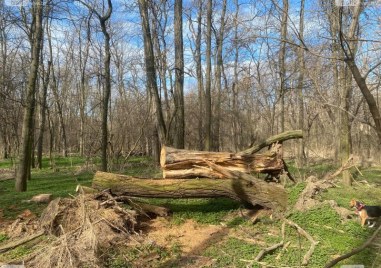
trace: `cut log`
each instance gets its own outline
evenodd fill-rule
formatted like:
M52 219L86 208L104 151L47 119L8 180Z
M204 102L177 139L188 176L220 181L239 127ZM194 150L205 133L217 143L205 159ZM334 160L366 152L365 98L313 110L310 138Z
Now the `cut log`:
M163 172L163 178L224 178L223 175L215 170L209 168L205 161L208 161L214 163L231 171L237 171L247 173L255 172L256 173L265 173L276 174L281 172L284 168L284 163L281 157L276 152L270 151L262 154L248 155L239 155L227 152L217 152L195 151L179 149L163 146L161 152L161 157L160 162Z
M137 178L129 176L103 172L98 172L94 175L92 187L99 190L110 189L114 194L136 197L165 198L202 198L225 197L240 201L247 204L256 205L282 212L287 208L287 195L284 188L274 184L270 184L251 176L249 180L244 180L235 178L218 180L205 178L201 179L147 179Z

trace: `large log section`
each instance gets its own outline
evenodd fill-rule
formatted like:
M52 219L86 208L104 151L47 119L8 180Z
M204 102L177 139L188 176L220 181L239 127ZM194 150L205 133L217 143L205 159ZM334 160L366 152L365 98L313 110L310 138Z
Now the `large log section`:
M205 162L209 161L231 171L239 171L245 173L265 173L273 175L277 175L285 169L285 165L281 155L274 151L270 151L260 154L254 154L263 148L277 142L282 143L284 140L302 138L302 130L295 131L288 131L271 137L244 151L238 153L198 151L183 150L162 146L160 162L163 172L163 178L200 178L204 177L209 178L225 178L224 175L212 168Z
M224 178L225 176L209 167L206 162L207 161L214 163L227 169L233 171L238 171L246 173L256 172L257 173L273 173L279 172L284 169L284 165L281 156L274 152L269 151L263 154L245 155L239 155L227 152L216 152L198 151L182 150L169 147L163 146L161 152L161 157L160 162L163 173L163 178L193 178L197 177L216 178Z
M240 201L254 206L258 204L266 208L281 212L285 210L287 205L287 195L283 187L265 182L247 174L243 177L239 178L239 172L234 172L233 178L219 180L211 179L148 179L136 178L129 176L103 172L98 171L94 177L92 186L98 190L110 189L114 193L118 195L124 195L136 197L167 198L202 198L225 197Z

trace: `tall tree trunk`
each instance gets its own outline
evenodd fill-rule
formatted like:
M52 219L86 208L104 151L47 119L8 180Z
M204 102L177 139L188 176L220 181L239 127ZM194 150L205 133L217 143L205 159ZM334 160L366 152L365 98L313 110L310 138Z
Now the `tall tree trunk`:
M351 71L357 83L356 74L356 65L354 61L358 45L357 36L359 25L359 17L361 13L363 4L362 1L358 1L357 5L353 9L351 16L351 22L349 27L347 36L350 41L344 40L345 36L343 33L344 28L343 23L343 11L341 7L338 18L339 20L339 37L341 48L346 60L345 61L344 76L342 98L342 104L343 110L341 120L340 151L342 164L348 159L352 150L351 137L351 130L349 116L349 110L352 97L352 75L348 72ZM351 185L352 181L349 171L343 172L343 183L347 185ZM367 88L365 82L365 90L358 84L363 94ZM375 106L378 116L380 116L379 111L376 104ZM377 121L376 123L377 114L374 118L376 125L376 130L377 132ZM378 123L381 123L380 117L378 117L380 121ZM379 129L381 132L381 124ZM365 99L368 100L364 94ZM354 65L350 63L354 63Z
M356 4L353 9L352 19L348 35L347 40L342 40L346 38L345 37L340 28L341 40L341 46L343 51L345 55L345 63L349 68L360 90L366 101L373 119L375 123L375 128L379 141L379 146L381 143L381 115L376 100L369 89L368 85L366 83L366 77L362 76L355 61L356 50L358 41L357 37L358 33L360 15L362 11L364 4L364 0L356 1ZM346 47L346 44L349 44L349 47Z
M281 29L281 46L279 56L279 60L280 68L279 66L280 82L280 91L279 95L280 99L280 132L284 132L285 128L285 101L286 79L286 60L285 62L286 54L286 43L285 41L287 38L288 12L289 5L288 0L283 0L282 12Z
M61 131L61 135L62 155L63 157L67 157L67 142L66 129L65 125L63 112L62 107L62 105L58 91L58 84L56 75L55 74L54 67L51 63L51 66L52 85L51 87L55 101L57 109ZM53 52L51 38L52 40L50 31L47 32L48 38L48 42L50 54L50 61L53 62Z
M198 95L198 132L198 146L199 150L203 150L203 111L204 93L205 95L204 89L202 69L201 50L202 25L202 15L203 1L199 0L198 2L197 27L195 50L196 68L197 81Z
M342 164L346 162L350 156L352 150L351 141L351 130L349 114L350 104L352 96L352 77L346 65L342 65L342 69L341 71L342 75L340 75L342 79L341 86L340 123L340 158ZM349 170L344 170L342 176L343 182L347 185L351 185L351 176Z
M37 82L37 78L43 32L42 20L43 6L43 0L37 0L32 3L33 20L30 33L32 42L31 46L32 50L31 56L30 71L29 71L27 88L22 127L22 140L21 151L15 184L16 191L22 192L27 190L27 180L30 176L31 154L32 145L31 142L31 135L33 135L33 124L35 112L35 97Z
M161 102L158 90L156 75L155 60L151 35L148 15L147 0L139 0L139 7L141 19L142 28L144 40L145 67L146 71L147 87L151 94L153 98L154 110L156 117L156 123L158 130L160 142L161 144L165 144L167 136L166 137L167 132L161 106Z
M101 171L107 171L108 167L107 155L108 141L108 112L109 104L111 93L111 83L110 62L111 58L110 45L110 36L107 30L106 24L109 19L111 15L112 9L112 5L111 0L108 1L109 8L106 15L102 17L99 17L101 25L102 32L104 36L105 40L104 48L105 50L104 74L105 78L105 83L103 95L102 106L102 120L101 127L102 131L101 148Z
M174 9L174 24L175 46L175 92L174 96L175 114L175 129L174 144L176 148L183 149L185 144L184 137L185 139L185 129L184 106L184 64L183 41L183 34L182 11L182 0L175 0Z
M171 128L172 118L169 98L168 93L168 84L167 80L169 75L169 85L172 90L172 76L168 69L167 51L168 51L166 38L167 22L168 18L167 11L165 6L167 2L163 1L159 3L152 2L150 6L153 18L152 19L152 35L151 33L154 50L154 55L156 52L157 59L156 64L161 86L160 88L160 92L162 91L164 95L164 104L165 116L164 116L167 127L167 131L170 132ZM172 143L172 133L167 133L167 143ZM158 13L162 11L163 21L161 21ZM159 10L163 7L163 11Z
M205 100L205 149L209 152L212 148L212 127L211 129L212 123L212 112L211 105L212 107L211 98L211 45L212 23L212 0L207 1L206 36L206 77Z
M220 135L221 105L222 83L222 79L223 57L222 53L223 51L223 45L225 26L225 18L227 2L226 0L223 0L222 7L222 11L220 21L220 28L218 33L216 33L216 70L215 77L216 75L217 98L215 112L214 126L215 126L213 133L214 138L214 142L213 147L215 151L219 151L220 147Z
M105 52L104 67L104 81L102 101L101 120L101 171L107 171L108 165L107 157L108 139L108 112L111 93L111 76L110 63L111 59L110 44L110 37L109 33L107 29L107 23L111 16L113 8L111 0L107 0L108 7L104 14L101 14L90 5L85 2L80 2L85 6L98 17L104 39L104 48Z
M43 77L43 85L42 90L40 96L40 115L39 134L37 144L37 168L42 169L42 164L43 144L44 136L46 121L47 98L47 93L50 77L50 71L52 67L52 62L49 60L46 68L46 72L44 72Z
M79 57L81 71L80 84L80 90L79 94L80 98L79 104L80 114L80 123L79 146L80 156L84 156L85 146L85 118L86 96L86 71L87 63L89 55L90 41L91 43L90 37L91 39L90 27L89 22L90 24L90 18L87 18L87 26L86 30L87 38L85 48L85 52L83 56L80 50ZM79 33L79 43L82 48L82 39Z
M233 74L234 76L232 86L232 112L233 116L232 125L232 132L234 151L238 151L239 147L239 137L238 133L239 123L238 98L238 63L239 57L238 34L238 22L239 8L239 4L238 0L235 0L236 12L235 10L234 21L234 61Z
M301 46L298 50L298 65L299 69L298 84L298 108L299 112L298 125L300 130L304 130L304 100L303 93L304 75L305 69L304 50ZM303 40L304 38L304 16L305 0L301 0L300 6L300 10L299 31L300 39ZM298 154L299 166L304 166L306 158L305 155L305 140L301 139L299 146Z

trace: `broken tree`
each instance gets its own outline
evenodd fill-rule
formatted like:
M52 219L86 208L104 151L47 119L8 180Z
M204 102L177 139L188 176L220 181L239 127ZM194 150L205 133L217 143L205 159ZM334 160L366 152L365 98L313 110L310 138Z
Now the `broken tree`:
M281 154L278 150L270 150L261 154L256 154L260 149L270 146L274 143L280 143L288 139L302 138L302 131L290 131L272 137L242 152L237 153L219 152L208 152L184 150L180 150L164 146L161 155L161 163L164 179L145 179L103 172L96 172L93 181L93 187L100 190L109 189L115 194L136 197L169 198L202 198L225 197L233 199L252 206L259 205L263 207L282 212L287 208L287 195L283 187L276 184L268 183L250 174L253 173L266 173L275 176L279 175L286 167Z
M211 178L223 178L226 176L209 167L207 161L211 162L232 171L237 171L245 173L263 173L275 176L279 175L286 167L281 155L278 151L270 150L261 154L255 154L264 147L268 147L275 143L280 143L286 140L300 138L302 137L302 131L297 130L295 131L288 131L271 137L244 151L237 153L221 152L196 151L177 149L164 146L162 148L160 162L163 172L163 178L200 178L204 177Z

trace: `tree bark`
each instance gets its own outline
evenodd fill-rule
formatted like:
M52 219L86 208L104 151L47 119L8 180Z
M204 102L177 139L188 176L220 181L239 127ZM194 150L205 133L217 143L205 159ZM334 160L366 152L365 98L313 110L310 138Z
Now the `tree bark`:
M37 168L42 169L42 163L43 143L43 139L45 130L46 122L47 96L47 92L50 76L50 72L52 63L49 59L48 64L46 68L46 73L44 72L43 82L43 86L40 99L40 117L39 132L37 148ZM43 65L42 68L43 70Z
M212 22L212 0L207 1L206 36L206 65L205 98L205 150L210 151L212 147L212 137L211 128L212 124L211 93L211 44Z
M280 82L280 92L279 94L281 106L280 109L281 109L280 113L280 131L284 133L285 127L285 106L284 108L285 102L286 80L286 44L287 36L288 14L288 9L289 5L288 0L283 0L282 18L281 23L281 46L279 56L279 60L280 68L279 66Z
M185 144L184 142L185 134L184 101L184 64L183 41L183 34L182 11L182 0L175 0L174 9L174 24L175 46L175 90L174 95L175 115L175 128L174 145L176 148L183 149Z
M160 140L161 144L165 144L167 137L166 125L165 124L161 106L161 101L159 96L156 76L155 59L153 48L152 40L148 16L148 9L146 0L139 0L139 7L143 34L144 42L145 66L146 71L147 87L149 91L153 98L154 110L156 117L156 122L158 130Z
M304 81L305 67L304 50L301 46L298 50L298 65L299 69L298 82L298 109L299 111L298 126L300 130L304 130L304 95L303 91ZM305 0L301 0L300 7L299 31L300 39L303 40L304 38L304 18ZM298 163L300 167L304 165L306 161L305 150L305 140L301 139L298 150Z
M220 131L221 109L222 82L223 57L223 45L225 29L225 17L227 5L227 1L223 0L222 5L222 11L220 21L220 28L216 36L216 68L215 75L217 91L217 99L215 107L215 118L214 123L213 140L214 140L213 149L218 152L220 148Z
M37 78L43 32L42 20L43 6L43 0L36 0L33 4L33 20L30 34L32 38L32 42L31 46L32 48L30 68L27 87L26 100L24 110L22 129L22 151L19 160L19 164L16 177L15 184L16 191L22 192L27 190L27 180L30 176L31 154L32 145L31 142L31 138L33 134L33 124L35 113L35 98L37 82Z
M287 208L287 194L283 187L267 183L261 180L252 177L250 182L236 178L219 180L209 179L201 179L197 180L189 179L167 179L163 180L134 178L129 176L102 172L98 171L95 175L93 179L92 187L100 190L109 189L114 193L120 195L126 195L136 197L165 198L205 198L224 197L239 201L253 206L258 205L267 208L282 212Z
M102 131L101 148L101 165L102 171L107 171L108 165L107 157L108 139L108 112L109 104L111 93L111 76L110 63L111 59L110 42L110 36L106 24L109 19L110 19L112 11L112 1L108 0L108 9L105 15L103 16L98 15L103 35L105 39L104 47L105 53L104 68L105 84L102 103L102 120L101 127Z

